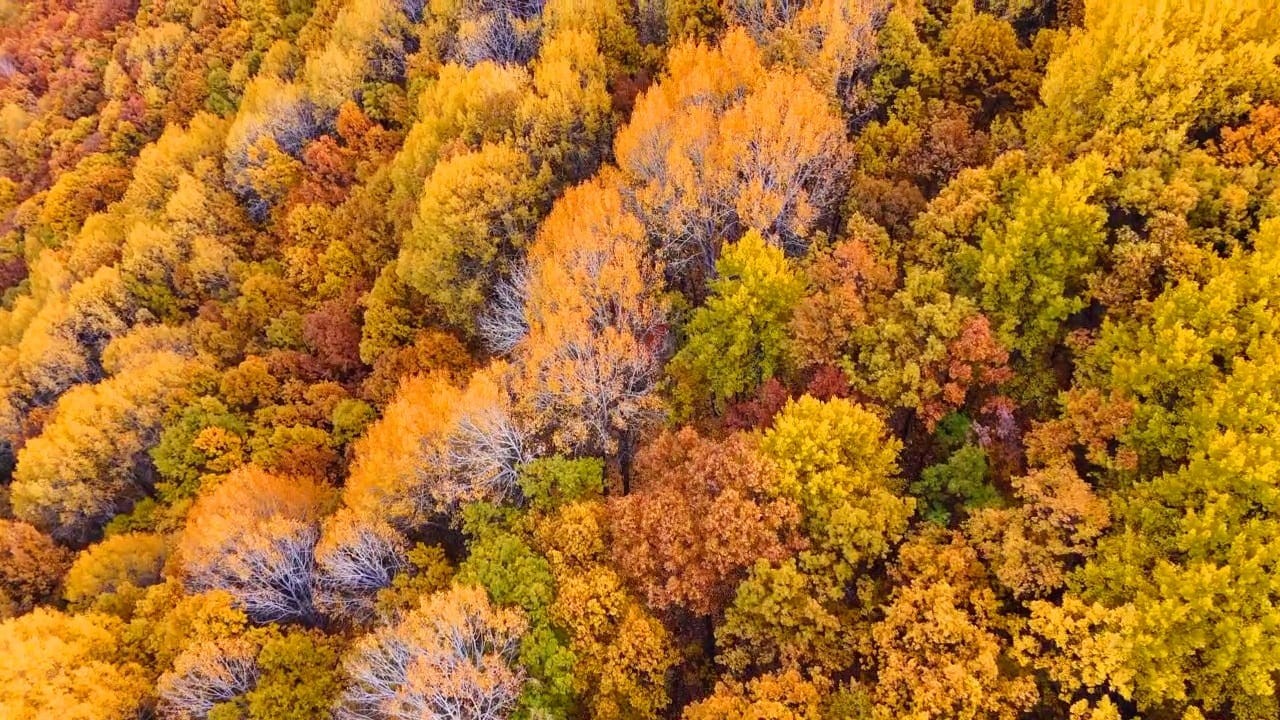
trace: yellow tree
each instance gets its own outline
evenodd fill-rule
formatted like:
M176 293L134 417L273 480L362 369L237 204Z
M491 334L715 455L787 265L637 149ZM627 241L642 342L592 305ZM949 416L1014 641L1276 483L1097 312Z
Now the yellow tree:
M160 582L162 570L170 550L170 539L160 535L143 533L125 533L111 536L87 549L78 556L67 573L64 596L73 609L93 609L128 616L132 611L134 603L142 596L146 588Z
M456 156L437 165L423 187L416 220L403 245L397 265L399 277L440 308L444 317L455 326L469 331L493 284L509 272L511 262L524 250L541 213L545 178L539 176L526 154L508 144L485 145L477 151Z
M396 720L421 717L449 717L479 720L499 720L511 714L524 682L524 672L514 663L527 622L520 610L492 607L484 590L475 587L457 586L423 598L419 607L406 614L397 624L383 627L357 641L343 663L349 683L340 701L336 716L344 720Z
M405 529L427 523L437 508L426 488L447 470L448 439L452 429L460 392L444 374L407 377L380 420L372 425L355 446L355 459L343 491L343 503L363 517L383 517L396 528Z
M667 674L678 660L670 633L626 588L621 577L607 563L606 538L608 513L600 501L583 500L565 505L555 512L537 519L534 529L534 545L548 559L555 582L555 599L547 611L551 621L569 636L569 648L577 659L572 676L573 689L582 696L592 716L603 720L656 719L671 702L667 692Z
M873 693L875 718L906 718L917 720L940 718L994 718L1012 720L1034 703L1037 697L1036 683L1027 669L1009 661L1011 646L1007 619L976 552L957 535L949 536L939 531L929 531L904 545L890 573L897 584L884 611L884 618L871 630L877 667Z
M256 660L258 648L254 642L245 638L229 638L194 642L174 660L173 667L160 677L157 684L159 715L170 720L204 720L217 705L231 700L253 688L260 672Z
M38 609L32 613L0 623L0 651L7 660L0 664L0 716L14 720L36 720L40 718L58 717L70 720L127 720L145 712L151 691L146 669L129 661L121 639L123 624L118 618L100 614L67 615L56 611Z
M1180 4L1154 0L1120 3L1090 0L1085 3L1084 28L1075 32L1048 65L1040 93L1043 105L1028 117L1029 147L1057 157L1089 151L1136 159L1142 150L1173 151L1187 143L1189 135L1212 130L1247 113L1260 100L1277 98L1280 92L1272 67L1280 54L1279 20L1266 0L1197 0Z
M619 451L619 440L628 441L639 425L659 408L654 392L664 348L666 306L661 293L661 266L650 256L642 225L625 210L621 193L608 177L569 190L553 208L529 252L519 313L503 315L504 326L524 335L515 357L523 372L520 395L530 404L540 426L552 429L557 445L566 451L599 454Z
M734 30L715 49L699 45L682 45L671 52L667 76L640 97L629 124L618 133L614 149L618 165L632 193L637 214L673 272L711 273L722 242L752 226L792 248L803 248L808 235L821 226L842 194L847 158L844 124L823 95L803 76L784 70L766 71L760 49L744 31Z
M510 370L504 363L497 363L474 375L463 389L456 388L446 376L409 377L379 420L356 445L356 459L343 492L344 503L362 517L384 519L397 529L406 530L426 524L434 514L455 509L460 503L481 500L499 501L516 496L516 467L531 457L529 432L525 421L517 415L508 385Z
M608 79L606 61L595 38L585 31L566 29L554 35L543 45L534 68L532 93L528 94L519 109L520 130L519 143L539 163L548 163L561 183L576 183L590 176L607 153L613 129L612 100L607 88Z
M30 440L19 454L10 494L16 515L50 531L57 538L84 544L115 514L129 507L147 491L146 473L138 463L144 451L157 442L165 410L181 398L187 386L201 373L201 363L172 352L161 352L131 366L99 384L79 386L59 399L50 423L40 435Z
M319 519L330 503L328 491L305 478L289 478L270 474L251 464L238 468L196 501L179 542L184 578L193 591L226 590L240 602L251 617L260 621L313 620L316 616L312 587L314 549L319 535Z
M477 150L484 144L496 144L506 139L518 123L518 108L527 101L530 76L524 68L485 62L469 68L454 64L444 66L437 77L423 88L419 96L416 120L409 129L400 150L387 169L393 189L388 203L391 216L399 229L407 230L418 206L419 195L428 176L439 160L463 149Z

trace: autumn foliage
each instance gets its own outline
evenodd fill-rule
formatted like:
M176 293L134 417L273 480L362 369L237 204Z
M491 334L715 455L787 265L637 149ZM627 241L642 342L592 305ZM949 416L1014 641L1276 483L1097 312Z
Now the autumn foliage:
M0 0L0 720L551 720L1181 720L1280 720L1280 12L1261 0Z

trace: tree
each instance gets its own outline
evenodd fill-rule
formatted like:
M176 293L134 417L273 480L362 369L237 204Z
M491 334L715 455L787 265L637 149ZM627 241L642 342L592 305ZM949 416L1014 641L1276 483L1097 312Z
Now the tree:
M436 492L450 502L511 499L518 494L519 467L532 459L534 441L524 418L518 416L510 388L512 371L502 363L494 363L471 376L462 397L455 428L449 439L448 459L452 470Z
M1008 662L1010 642L1003 629L1002 610L976 552L957 535L929 531L904 545L891 572L896 585L881 621L871 630L877 664L873 718L1015 718L1035 702L1037 695L1034 679L1024 669Z
M537 51L541 21L542 0L478 0L460 4L457 33L452 55L454 59L467 65L490 61L502 64L525 64Z
M169 542L164 536L138 533L127 533L112 536L82 552L76 559L67 574L64 596L71 607L77 609L92 609L127 616L131 614L133 604L141 597L144 589L161 581L161 572L169 552Z
M849 570L884 556L906 529L907 521L914 510L914 500L899 495L899 482L894 479L899 442L887 437L881 420L850 400L836 398L823 402L806 395L787 404L765 434L761 446L764 453L778 464L780 472L774 495L793 501L800 508L803 528L817 549L832 552Z
M104 154L89 155L79 162L74 169L60 174L45 198L40 214L41 221L51 229L57 238L71 238L91 214L103 211L123 194L128 181L128 172L111 156Z
M552 428L558 450L595 454L614 453L658 408L654 394L665 337L666 304L660 295L661 267L650 257L641 224L624 209L621 191L607 180L596 180L567 191L550 213L530 251L523 319L528 331L515 356L524 373L520 389L541 426Z
M681 716L685 720L726 720L730 718L749 718L753 720L819 720L824 714L830 682L820 677L811 681L795 669L784 672L765 675L745 683L729 681L718 682L711 696L685 708Z
M608 564L608 508L598 499L599 487L594 481L583 488L585 494L567 501L553 512L533 517L532 544L549 563L555 582L555 598L547 613L554 629L565 634L573 663L569 683L574 694L592 716L603 718L656 718L671 703L667 690L668 673L678 660L671 633L626 589L623 579Z
M1277 616L1277 600L1267 583L1276 554L1270 468L1275 456L1273 369L1280 350L1270 317L1277 286L1273 272L1280 255L1280 225L1268 220L1252 238L1253 247L1216 262L1209 280L1174 283L1152 302L1148 317L1106 322L1081 363L1080 384L1100 395L1115 393L1133 404L1112 447L1090 448L1086 436L1067 447L1098 464L1095 471L1110 489L1110 530L1099 538L1090 558L1070 575L1062 599L1032 602L1028 654L1069 699L1105 692L1132 702L1141 711L1157 707L1265 715L1273 705L1276 634L1267 630Z
M772 565L763 560L756 563L745 580L737 586L734 597L715 633L719 653L716 660L738 678L766 672L794 670L815 673L845 673L855 660L859 634L869 630L854 608L844 605L846 589L840 577L848 573L839 568L833 554L804 553Z
M577 572L563 572L557 580L557 598L550 610L553 622L570 630L570 648L576 657L574 679L578 692L584 694L593 717L609 720L657 718L670 702L666 689L666 676L676 659L670 636L662 624L626 593L620 577L604 565L594 565Z
M393 527L404 530L425 524L438 507L428 488L448 470L448 443L460 393L444 375L433 374L406 378L392 402L385 409L382 416L355 445L355 458L343 492L343 503L361 516L385 518Z
M1085 156L1061 171L1043 170L1029 179L993 222L980 232L975 269L979 302L994 322L994 329L1004 343L1030 357L1045 352L1064 336L1063 325L1070 315L1085 307L1085 276L1096 268L1106 244L1106 210L1091 201L1105 181L1105 165L1099 156Z
M18 521L0 519L0 618L16 617L32 610L36 605L54 597L64 574L71 561L70 554L32 526Z
M805 269L806 285L805 295L795 308L789 334L793 339L794 350L798 362L807 365L839 363L847 351L847 344L857 331L873 322L879 306L883 304L896 288L896 270L881 258L874 249L877 244L887 244L888 239L882 230L870 223L862 223L849 237L826 248L815 248Z
M793 310L803 291L802 280L791 267L780 249L768 245L758 232L750 231L741 240L725 249L716 265L718 277L709 284L710 296L705 304L694 312L685 329L687 340L670 362L669 371L677 381L676 394L687 406L696 407L709 394L713 408L722 408L725 402L751 392L761 383L789 370L791 351L787 330Z
M1110 512L1103 500L1096 496L1090 486L1068 467L1054 467L1034 471L1014 481L1015 492L1022 503L1014 508L987 508L976 513L966 526L966 531L1001 585L1021 599L1046 597L1063 587L1071 570L1093 554L1097 540L1110 525Z
M876 239L874 235L864 240L860 230L854 237L815 255L809 267L810 289L797 307L792 325L797 351L806 362L833 364L843 369L853 388L890 408L910 408L930 431L943 416L975 402L1012 377L1007 350L993 334L989 321L968 298L946 291L946 275L914 266L906 270L901 286L894 289L892 265L878 258L867 242Z
M517 253L523 250L537 223L543 192L542 184L527 155L507 144L485 145L475 152L461 154L437 165L422 190L417 219L403 245L397 267L400 277L440 308L445 318L458 327L471 332L474 318L494 283L504 276Z
M339 639L327 637L318 631L291 630L273 635L264 640L256 658L258 677L254 688L245 694L244 700L249 720L305 720L329 716L342 688L341 681Z
M141 497L148 490L147 470L139 461L158 438L165 410L183 398L185 389L201 371L201 364L172 352L161 352L101 383L80 386L60 398L51 422L39 436L30 440L19 454L11 492L15 514L67 542L82 544L93 538L106 521Z
M255 160L253 149L274 146L283 156L296 157L310 139L316 135L316 120L312 104L298 85L284 82L274 76L258 76L247 86L236 119L226 133L226 174L233 189L246 203L251 214L261 220L269 209L272 198L259 195L252 178L255 171L261 174L263 170L261 164L268 156L260 154Z
M206 641L219 641L241 638L249 628L249 619L234 597L225 591L218 590L195 594L188 594L182 581L175 577L168 577L163 582L148 587L133 608L134 612L125 631L125 639L148 660L151 668L171 668L178 655Z
M358 621L366 619L372 614L375 596L381 590L391 586L393 577L408 566L406 541L396 530L379 518L362 516L344 507L324 521L319 541L315 551L317 603L326 614Z
M128 659L120 638L122 623L118 618L94 613L71 615L41 608L28 614L0 623L0 650L8 660L0 666L0 710L7 719L30 720L54 716L77 720L128 720L144 712L150 692L146 669Z
M419 607L406 615L398 624L381 628L359 640L342 664L350 682L342 697L338 712L339 718L372 718L376 720L405 720L421 717L452 717L476 720L506 718L514 706L524 680L522 671L513 664L527 622L519 611L492 607L482 589L457 585L451 589L423 598Z
M157 443L149 453L161 479L157 484L157 489L163 498L170 501L194 497L206 476L227 472L245 462L245 446L249 431L246 422L217 398L205 396L193 401L179 411L176 419L172 419L161 432Z
M1133 154L1146 149L1175 149L1186 141L1187 131L1213 130L1226 120L1244 116L1259 99L1276 97L1267 67L1280 52L1274 32L1275 25L1264 1L1241 0L1220 4L1196 3L1174 6L1146 0L1122 5L1086 1L1084 29L1074 34L1046 67L1041 96L1044 105L1028 116L1029 145L1056 156L1092 151Z
M258 679L259 669L256 660L258 648L254 642L244 637L195 643L176 658L172 669L160 677L157 684L159 715L170 720L205 720L218 705L231 701L254 687Z
M949 99L972 106L984 118L992 118L999 112L1028 107L1032 104L1040 79L1035 71L1033 51L1020 46L1014 28L1008 23L986 13L975 13L970 6L964 14L957 6L942 40L943 52L938 59L940 85Z
M409 129L400 151L388 167L392 189L388 205L398 227L408 230L418 207L418 199L425 182L440 159L456 147L477 150L486 144L499 145L517 125L518 109L528 96L529 75L524 68L485 62L470 68L454 64L445 65L435 80L424 87L419 96L416 121Z
M757 561L779 562L804 545L798 535L799 510L791 500L773 498L778 471L774 463L760 452L758 437L739 433L720 441L703 437L686 427L678 432L662 434L639 453L635 471L637 477L631 494L611 500L612 551L623 574L639 588L647 603L656 609L682 608L698 615L715 616L729 602L733 590Z
M667 77L648 90L638 101L630 123L618 133L614 148L618 166L632 191L637 216L661 251L669 271L685 278L712 272L723 240L754 227L792 251L805 248L809 234L820 227L842 193L847 155L842 121L808 80L791 72L764 70L760 49L742 30L734 30L714 50L700 45L684 45L671 52Z
M572 502L597 499L602 495L604 488L604 463L597 458L588 457L571 459L560 456L547 456L531 460L520 467L518 480L523 498L530 508L536 511L548 512Z
M401 78L404 71L409 21L417 20L423 2L395 2L391 0L363 0L359 3L339 8L323 49L308 55L303 74L308 97L324 110L335 111L346 101L358 97L364 84Z
M258 621L297 620L315 620L312 580L314 549L319 536L319 519L329 501L327 491L308 479L282 477L268 473L252 465L245 465L197 499L179 543L186 583L195 591L218 589L229 591L243 605L247 613Z
M612 100L607 89L607 59L601 53L608 50L586 31L566 29L549 36L541 49L533 74L533 92L527 94L519 109L520 143L536 164L548 163L561 183L576 183L589 178L607 154L613 128Z
M449 510L466 501L507 499L516 493L516 467L529 458L529 431L515 411L507 385L508 368L499 363L473 376L461 391L441 375L408 378L385 413L356 445L357 457L343 494L345 503L360 515L384 518L402 531L425 523L434 513Z

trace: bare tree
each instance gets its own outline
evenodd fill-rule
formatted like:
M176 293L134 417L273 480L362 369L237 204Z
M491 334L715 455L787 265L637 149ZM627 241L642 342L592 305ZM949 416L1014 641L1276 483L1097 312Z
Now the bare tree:
M454 53L457 61L470 66L486 61L502 64L525 64L537 53L540 36L541 15L543 0L473 0L463 5Z
M254 687L258 679L257 646L243 638L201 642L187 649L176 658L173 669L161 676L158 682L159 703L157 708L160 716L169 720L204 720L215 705L231 700Z
M492 607L484 590L473 587L457 587L427 598L394 627L384 627L360 640L343 664L350 682L342 697L337 714L339 720L418 720L429 718L456 720L498 720L509 716L522 689L525 673L514 664L520 641L527 624L520 611Z
M386 522L376 518L365 518L346 507L326 520L316 551L316 601L321 610L331 617L345 618L359 622L372 616L374 596L380 590L390 586L395 575L407 566L406 545L404 538Z
M316 617L312 593L313 556L319 536L319 520L324 504L324 490L306 479L278 477L250 465L237 470L194 505L180 544L187 584L194 592L220 588L234 595L253 619L262 622L289 620L313 621Z
M479 333L489 350L498 355L506 355L512 352L530 331L525 315L525 306L528 295L528 267L522 264L510 276L496 283L487 311L478 319Z
M460 499L473 498L503 499L511 497L515 491L519 466L532 459L529 432L514 416L509 402L494 398L490 402L467 406L462 412L449 442L449 459L452 470L447 483L439 489L447 496L455 496Z

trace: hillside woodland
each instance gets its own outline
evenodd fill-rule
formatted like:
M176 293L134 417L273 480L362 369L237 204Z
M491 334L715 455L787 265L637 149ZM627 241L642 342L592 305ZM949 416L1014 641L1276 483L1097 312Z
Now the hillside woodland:
M7 720L661 720L1207 720L1280 718L1280 15L1270 0L0 0L0 718Z

